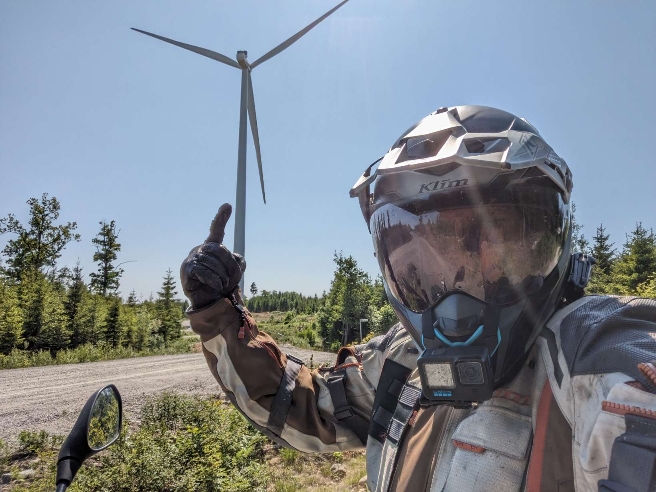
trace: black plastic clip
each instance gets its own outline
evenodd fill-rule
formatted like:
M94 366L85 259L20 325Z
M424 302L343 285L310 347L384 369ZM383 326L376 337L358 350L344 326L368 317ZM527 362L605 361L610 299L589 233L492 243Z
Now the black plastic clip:
M584 289L588 284L591 278L592 268L597 262L591 255L578 252L571 255L570 267L569 271L568 282L571 286L577 289Z

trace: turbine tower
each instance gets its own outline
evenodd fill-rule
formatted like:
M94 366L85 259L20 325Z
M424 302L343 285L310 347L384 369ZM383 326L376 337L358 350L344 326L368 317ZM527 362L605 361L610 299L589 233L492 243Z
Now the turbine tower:
M237 176L235 212L234 252L245 255L245 222L246 200L246 180L247 118L249 119L256 155L263 199L265 204L266 202L259 138L251 76L251 71L259 65L283 51L294 43L347 2L349 0L343 0L342 2L297 33L250 64L247 58L247 51L238 51L235 60L214 51L180 42L138 29L132 28L133 30L188 50L241 70L241 94L239 132ZM243 293L244 281L243 276L239 286Z

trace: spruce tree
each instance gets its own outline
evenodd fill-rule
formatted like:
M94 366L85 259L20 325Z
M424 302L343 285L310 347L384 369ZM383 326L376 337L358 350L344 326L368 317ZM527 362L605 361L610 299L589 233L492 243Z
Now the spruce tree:
M104 338L107 343L114 348L118 347L121 342L122 336L122 326L121 305L120 298L116 297L111 300L104 328Z
M582 232L583 225L578 222L576 218L576 204L572 202L571 216L572 238L572 252L577 252L588 253L589 246L589 242L585 236Z
M43 322L40 333L37 339L36 348L49 350L54 354L60 350L68 348L70 341L71 332L68 326L66 316L64 303L65 297L54 289L50 289L47 294L44 304L43 315Z
M613 280L616 285L616 292L622 294L635 294L639 285L649 282L652 276L656 274L656 237L653 232L645 229L639 221L635 229L627 236L627 240L623 247L622 252L612 268Z
M43 273L33 271L24 275L20 284L19 295L21 306L23 310L23 335L28 344L28 348L33 350L46 349L54 352L68 347L70 340L70 331L67 320L64 303L66 299L65 295L50 282Z
M137 315L136 313L137 307L126 304L121 307L121 313L123 332L122 344L126 347L134 347L137 335Z
M256 282L253 282L250 287L250 291L252 296L256 296L258 291L257 287L255 283Z
M607 275L611 275L611 269L615 258L616 252L613 247L615 243L609 243L610 235L605 233L605 229L602 224L596 229L596 234L593 238L593 245L591 253L596 261L595 267L597 271L600 271Z
M9 354L13 348L22 348L23 315L18 301L17 288L0 278L0 354Z
M610 243L610 235L605 233L605 229L602 224L596 229L596 234L593 238L593 246L591 252L597 263L593 268L590 282L586 290L589 292L602 294L611 293L614 291L611 273L616 254L613 243Z
M12 213L0 219L0 236L7 233L15 234L18 238L8 240L2 252L6 259L5 271L14 281L20 281L25 272L36 271L44 272L55 268L57 259L61 256L62 252L70 241L80 241L80 235L73 232L77 227L76 222L71 222L61 225L54 225L60 215L60 203L55 197L49 198L45 192L40 199L30 198L27 202L30 208L30 216L28 226L23 226Z
M111 222L101 221L99 223L101 227L100 232L92 241L96 246L96 252L93 257L93 261L98 263L98 268L96 273L92 272L90 275L91 280L90 284L92 289L104 297L109 293L114 293L118 290L120 278L124 271L113 264L117 259L117 254L121 249L121 244L117 242L119 233L116 229L115 221L113 219Z
M160 335L166 345L171 340L181 337L181 320L180 311L175 300L175 295L177 295L177 291L175 291L175 280L170 267L166 273L161 289L158 293L157 307L158 317L161 323L160 330Z
M79 260L72 271L71 278L65 302L65 311L68 324L71 330L70 347L74 348L85 342L84 327L80 322L80 310L84 299L87 294L87 288L82 274L82 270Z
M153 320L148 310L145 306L139 306L136 311L136 326L134 346L135 349L140 351L149 349L152 335L159 332L159 320Z
M136 306L138 302L137 299L136 293L133 289L130 293L126 302L127 305L132 307Z

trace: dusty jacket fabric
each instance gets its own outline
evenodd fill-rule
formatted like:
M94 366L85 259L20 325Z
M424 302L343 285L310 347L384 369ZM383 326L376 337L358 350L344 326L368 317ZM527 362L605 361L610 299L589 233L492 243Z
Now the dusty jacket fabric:
M401 437L397 440L390 437L404 389L421 388L416 366L419 349L400 324L365 345L341 349L335 368L311 371L305 366L299 368L283 430L272 433L269 414L289 360L268 335L259 331L247 311L244 322L230 301L223 299L202 310L190 312L191 326L201 337L208 366L229 398L256 427L281 444L306 452L328 452L352 450L364 447L357 435L333 416L335 410L327 384L330 375L343 369L346 373L346 395L353 410L370 424L366 446L368 485L374 491L575 491L597 490L597 481L607 478L613 440L625 432L624 415L634 413L656 420L656 369L647 363L656 360L656 300L591 296L580 300L555 314L535 341L523 368L511 383L495 391L493 398L474 409L456 409L445 406L414 407L408 422L395 429Z

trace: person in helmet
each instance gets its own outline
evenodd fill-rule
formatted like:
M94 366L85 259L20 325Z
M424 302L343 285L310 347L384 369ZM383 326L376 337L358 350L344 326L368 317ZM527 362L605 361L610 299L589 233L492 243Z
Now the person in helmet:
M232 208L223 204L211 225L209 239L191 251L181 268L182 286L192 305L188 313L193 330L200 335L207 364L227 396L254 426L278 443L305 452L345 451L367 447L367 484L371 491L655 491L656 483L656 300L627 297L582 296L594 259L571 253L571 207L572 175L568 166L530 123L507 112L483 106L460 106L435 111L403 134L382 159L369 166L350 193L357 198L371 235L389 300L401 321L388 332L362 345L341 348L334 367L310 371L301 361L283 353L267 333L260 332L241 300L238 284L246 263L220 243Z

